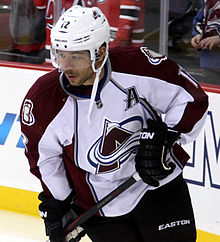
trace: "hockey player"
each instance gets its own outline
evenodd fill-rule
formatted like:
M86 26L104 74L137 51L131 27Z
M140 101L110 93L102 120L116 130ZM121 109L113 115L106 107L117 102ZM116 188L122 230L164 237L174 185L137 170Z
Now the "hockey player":
M208 98L199 85L187 72L166 57L155 53L146 48L117 47L108 52L109 38L109 25L106 18L98 8L85 8L74 5L63 14L51 32L52 52L52 60L59 67L39 78L27 93L21 108L21 126L26 155L29 161L31 171L41 182L43 190L38 197L41 201L39 208L45 223L46 232L51 242L62 241L62 216L71 208L79 215L88 209L130 177L137 171L142 179L137 182L101 209L97 214L75 229L72 235L77 242L86 233L93 242L172 242L177 241L196 242L196 231L193 211L187 185L182 176L182 170L189 157L179 144L185 144L196 139L205 121L208 105ZM163 121L159 116L163 115Z

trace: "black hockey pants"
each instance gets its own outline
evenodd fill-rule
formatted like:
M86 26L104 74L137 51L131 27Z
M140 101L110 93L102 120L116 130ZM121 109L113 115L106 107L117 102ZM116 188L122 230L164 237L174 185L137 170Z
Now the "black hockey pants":
M93 242L196 242L196 231L192 205L187 185L181 174L171 182L155 190L147 192L135 208L129 213L125 215L111 218L109 217L94 217L85 223L84 227L88 235Z

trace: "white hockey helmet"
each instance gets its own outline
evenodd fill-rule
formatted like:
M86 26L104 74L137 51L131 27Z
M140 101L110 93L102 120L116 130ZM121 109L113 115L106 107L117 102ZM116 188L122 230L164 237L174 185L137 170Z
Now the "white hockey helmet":
M77 5L74 5L65 12L59 19L56 24L51 31L51 56L52 62L57 68L58 62L57 64L56 50L74 51L85 50L89 50L93 66L93 69L95 69L94 64L96 59L96 55L101 45L105 43L106 45L106 57L104 63L106 60L108 55L108 51L110 35L110 28L107 19L100 9L96 7L88 8Z

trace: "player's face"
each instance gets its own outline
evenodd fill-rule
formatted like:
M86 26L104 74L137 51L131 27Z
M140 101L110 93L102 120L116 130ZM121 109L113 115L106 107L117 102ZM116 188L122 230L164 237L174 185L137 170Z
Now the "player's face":
M69 81L70 85L74 86L87 85L92 85L94 81L95 77L95 74L92 68L92 63L90 57L89 51L85 50L86 51L64 51L58 50L57 55L59 64L63 70L65 74L65 75Z

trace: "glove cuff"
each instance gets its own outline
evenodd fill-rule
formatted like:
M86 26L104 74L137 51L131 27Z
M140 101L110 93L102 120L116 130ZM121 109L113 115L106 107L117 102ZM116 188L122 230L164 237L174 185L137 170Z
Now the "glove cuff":
M71 208L71 204L74 198L73 193L72 191L69 196L63 201L58 200L54 198L47 198L44 193L45 192L41 192L38 197L39 200L43 202L39 205L39 210L40 216L44 219L52 220L61 219L64 214Z
M180 139L180 135L181 133L177 131L170 129L168 129L167 132L167 134L165 142L165 146L169 147L168 148L168 149L172 148L172 147L177 140Z

